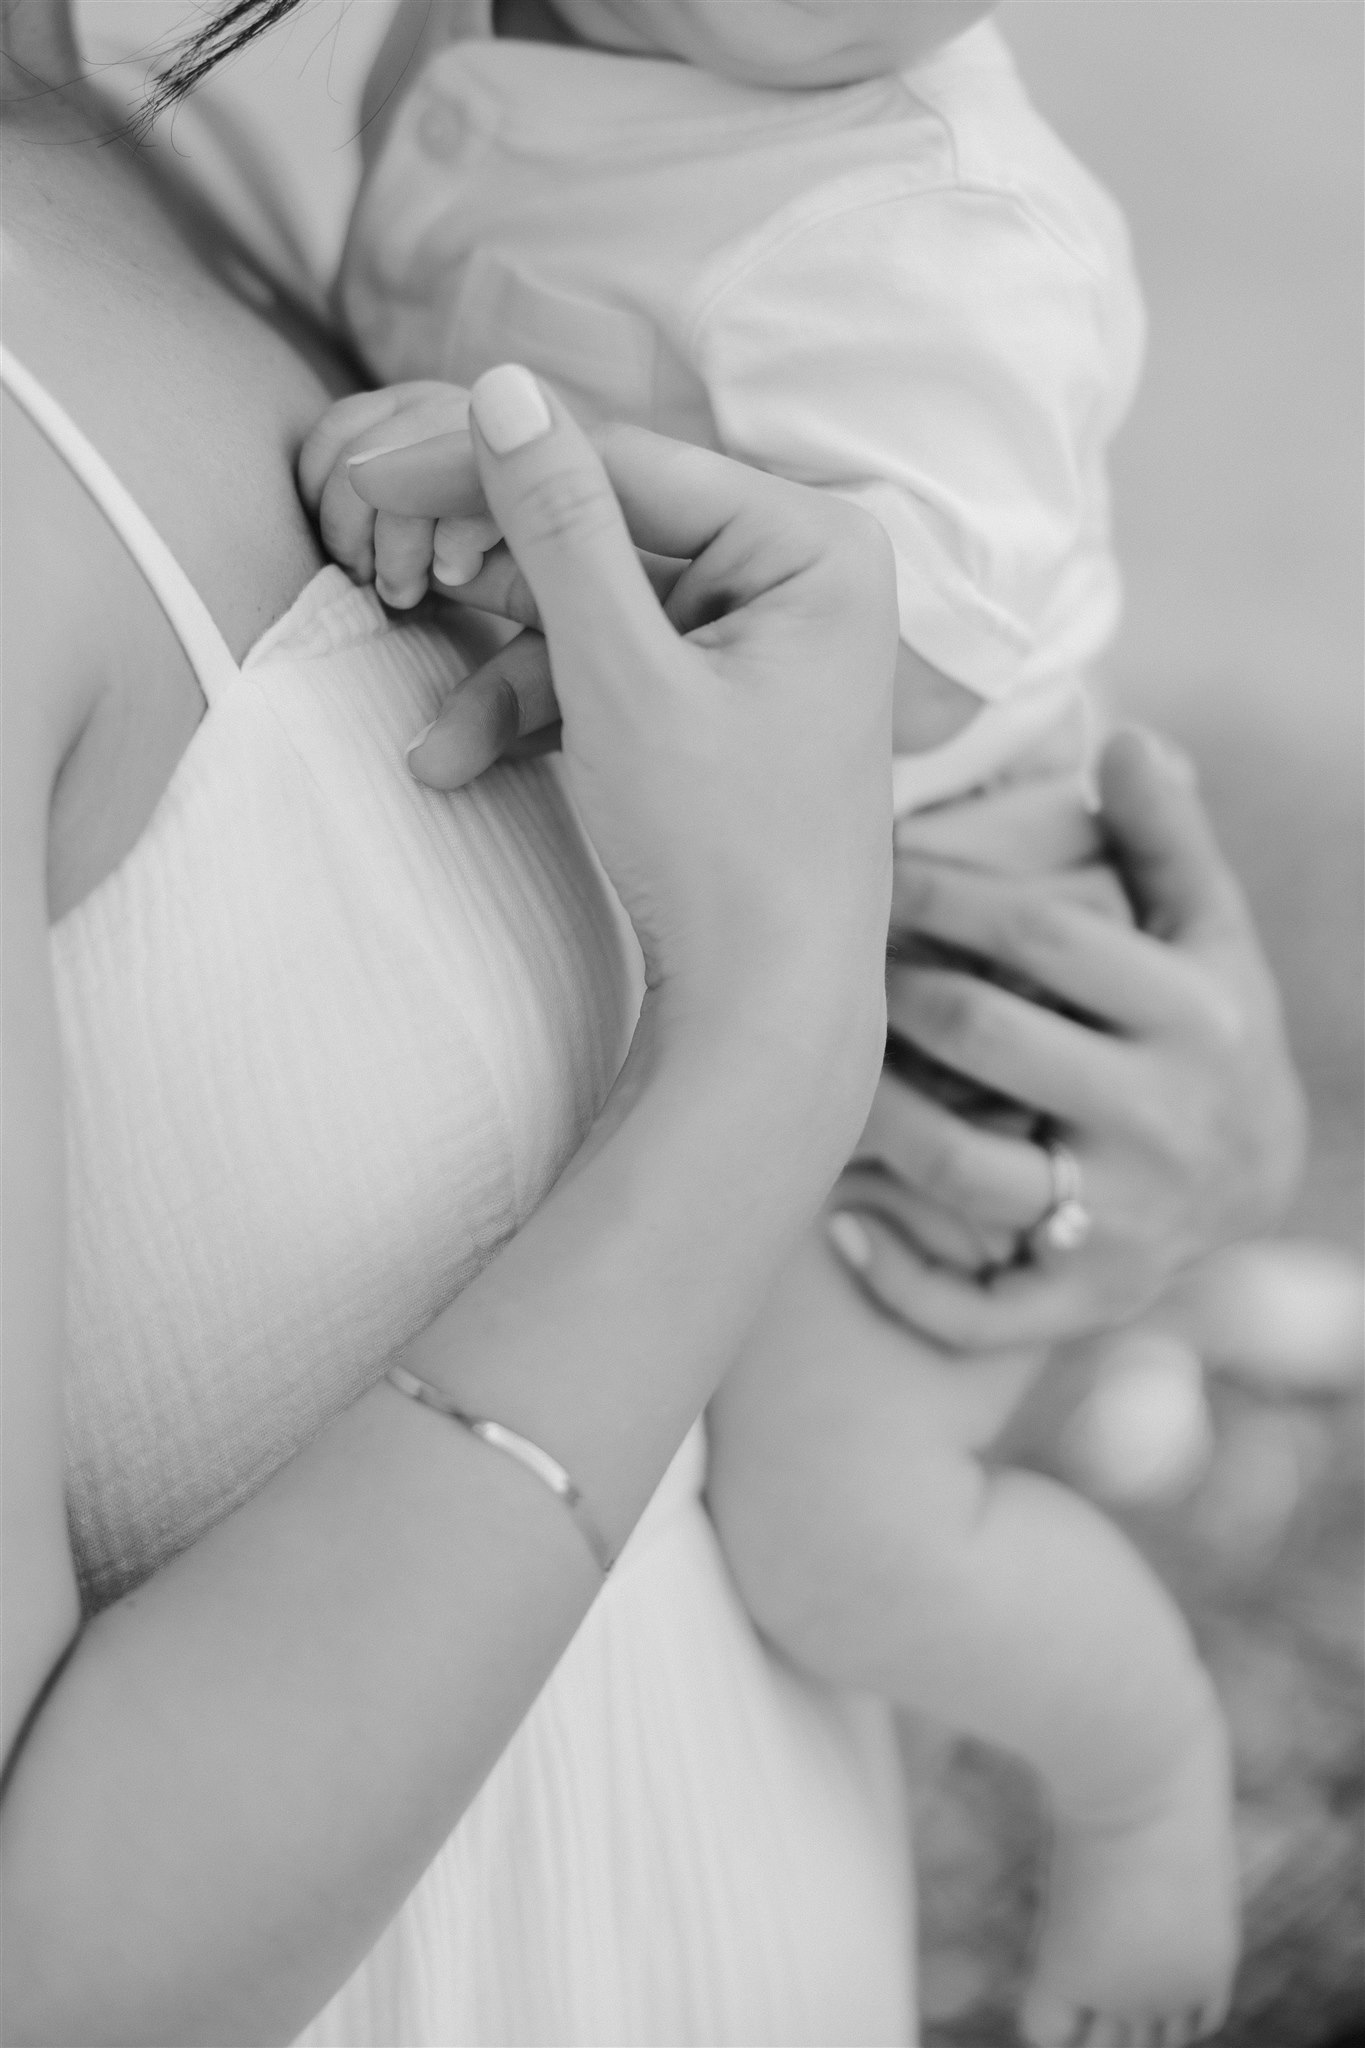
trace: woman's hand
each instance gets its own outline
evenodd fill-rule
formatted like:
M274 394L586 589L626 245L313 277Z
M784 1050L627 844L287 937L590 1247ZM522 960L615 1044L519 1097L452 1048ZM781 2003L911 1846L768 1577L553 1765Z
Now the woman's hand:
M890 886L889 717L897 628L889 547L876 523L835 500L698 449L625 427L601 435L597 453L563 406L517 365L481 377L472 396L473 452L487 502L507 541L502 607L543 622L562 720L564 757L583 820L640 936L651 985L688 1017L740 1015L746 1002L816 1051L836 1068L828 1092L871 1090L882 1011L882 962ZM458 438L372 457L362 466L366 493L429 519L470 502ZM667 616L635 549L672 561Z
M1285 1045L1278 1000L1242 896L1217 847L1186 761L1153 736L1131 731L1112 739L1101 762L1101 824L1138 924L1135 929L1074 898L1092 883L1006 879L904 851L897 859L893 923L962 948L1033 981L1090 1022L1064 1016L961 971L891 967L888 1012L895 1031L950 1066L1034 1108L1079 1161L1093 1232L1083 1248L974 1278L924 1257L926 1205L992 1258L1027 1241L1052 1199L1052 1173L1042 1145L1018 1130L977 1128L887 1074L880 1083L865 1146L891 1171L856 1171L841 1182L837 1200L861 1231L837 1224L833 1241L869 1291L897 1317L939 1343L971 1350L1062 1340L1137 1312L1194 1256L1266 1223L1287 1198L1301 1163L1305 1129L1301 1097Z

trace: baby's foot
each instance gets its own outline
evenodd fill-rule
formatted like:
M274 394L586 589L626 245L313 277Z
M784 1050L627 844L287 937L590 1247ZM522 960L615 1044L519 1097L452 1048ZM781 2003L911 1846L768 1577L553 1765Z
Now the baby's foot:
M1021 2022L1024 2038L1036 2048L1182 2048L1217 2029L1226 2013L1238 1946L1237 1890L1227 1741L1218 1713L1211 1709L1207 1722L1139 1813L1098 1825L1061 1824L1056 1833L1047 1906Z

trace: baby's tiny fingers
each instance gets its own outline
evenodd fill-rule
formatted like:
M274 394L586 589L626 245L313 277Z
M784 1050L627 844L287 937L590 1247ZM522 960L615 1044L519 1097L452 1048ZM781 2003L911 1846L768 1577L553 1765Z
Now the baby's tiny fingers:
M452 691L432 725L414 742L408 754L408 766L415 779L430 787L447 791L463 787L505 755L518 742L550 726L558 717L546 645L541 635L528 629L517 636Z
M326 552L360 583L371 583L374 576L374 556L373 541L376 513L352 490L344 465L337 465L327 478L316 512L320 536Z
M462 516L452 515L440 519L436 524L433 549L433 565L435 576L442 585L456 589L470 582L479 572L485 556L501 537L497 523L488 515Z
M416 605L426 595L432 563L433 523L427 518L380 512L375 516L374 547L376 590L385 603L395 608L406 609Z

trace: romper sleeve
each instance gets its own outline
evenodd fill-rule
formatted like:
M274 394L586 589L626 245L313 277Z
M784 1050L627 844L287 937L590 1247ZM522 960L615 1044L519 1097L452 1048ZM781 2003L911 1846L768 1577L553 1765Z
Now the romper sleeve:
M700 306L693 330L695 356L725 450L758 466L832 490L874 512L890 535L896 555L902 638L931 664L990 701L1062 658L1072 667L1107 638L1117 613L1117 578L1108 545L1103 450L1132 390L1137 351L1119 347L1106 277L1013 192L957 186L908 192L886 173L848 189L850 180L738 248Z

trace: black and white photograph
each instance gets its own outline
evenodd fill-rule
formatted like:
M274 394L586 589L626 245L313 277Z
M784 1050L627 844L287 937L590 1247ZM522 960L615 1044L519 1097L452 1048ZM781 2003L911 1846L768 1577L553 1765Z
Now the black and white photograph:
M1365 0L0 0L0 652L3 1370L0 1380L0 2044L33 2048L1365 2048Z

